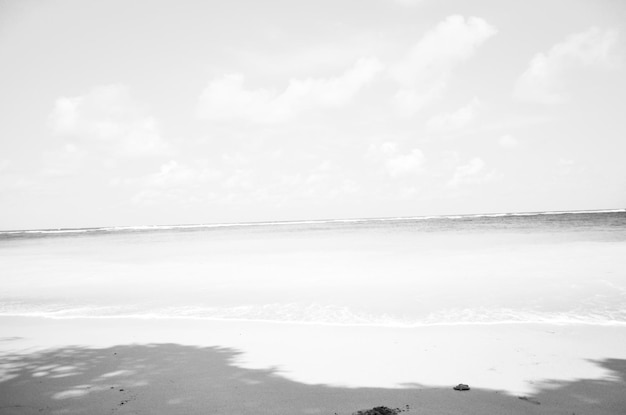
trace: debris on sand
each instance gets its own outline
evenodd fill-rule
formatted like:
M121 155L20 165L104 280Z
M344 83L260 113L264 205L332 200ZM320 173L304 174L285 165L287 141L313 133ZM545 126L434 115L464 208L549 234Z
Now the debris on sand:
M454 390L461 391L469 391L470 389L469 385L465 384L458 384L458 385L453 387Z
M534 399L524 396L519 396L518 399L522 400L538 405L540 405L540 402Z
M361 410L354 413L351 415L396 415L405 411L397 407L394 409L383 406L378 406L380 407L375 407L371 409L365 410ZM408 404L407 407L408 409Z

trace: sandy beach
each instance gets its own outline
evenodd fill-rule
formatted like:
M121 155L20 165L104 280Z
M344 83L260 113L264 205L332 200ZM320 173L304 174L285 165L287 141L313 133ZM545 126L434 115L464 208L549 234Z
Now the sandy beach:
M18 317L1 317L2 381L0 385L0 414L96 414L100 413L139 414L347 414L381 405L418 414L622 414L626 405L626 350L626 327L582 325L464 325L411 328L357 327L182 319L59 319ZM468 383L473 390L459 393L451 388L458 383Z
M0 0L0 415L626 415L626 121L626 0L533 1L467 0L228 1L116 0Z

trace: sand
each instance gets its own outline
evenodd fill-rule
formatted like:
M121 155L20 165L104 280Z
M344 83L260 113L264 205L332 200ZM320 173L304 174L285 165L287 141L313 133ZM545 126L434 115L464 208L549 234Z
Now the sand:
M29 317L1 317L1 350L0 414L350 414L358 410L382 405L418 414L626 414L626 327L581 325L459 325L410 328L358 327L181 319L52 319ZM451 389L457 383L468 383L473 390L461 393Z

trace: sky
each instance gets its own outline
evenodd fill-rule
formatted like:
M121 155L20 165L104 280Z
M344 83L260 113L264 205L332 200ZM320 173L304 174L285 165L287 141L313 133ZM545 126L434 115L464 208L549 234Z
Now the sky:
M289 0L169 1L1 0L0 5L0 230L203 223L532 211L626 208L626 2L618 0L485 1L385 0Z

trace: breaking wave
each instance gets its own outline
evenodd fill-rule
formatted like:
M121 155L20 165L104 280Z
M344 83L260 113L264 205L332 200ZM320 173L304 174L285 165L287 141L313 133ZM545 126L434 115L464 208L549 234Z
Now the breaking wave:
M533 310L493 309L449 309L432 313L419 317L411 317L388 314L375 314L357 311L341 306L314 304L280 303L226 307L167 307L155 308L95 306L57 304L36 305L18 302L0 303L0 316L36 317L58 319L93 318L175 319L194 319L220 321L236 321L343 326L361 326L407 328L430 326L457 325L533 324L550 324L563 325L578 324L626 326L626 309L582 310L575 310L563 312L546 312Z

